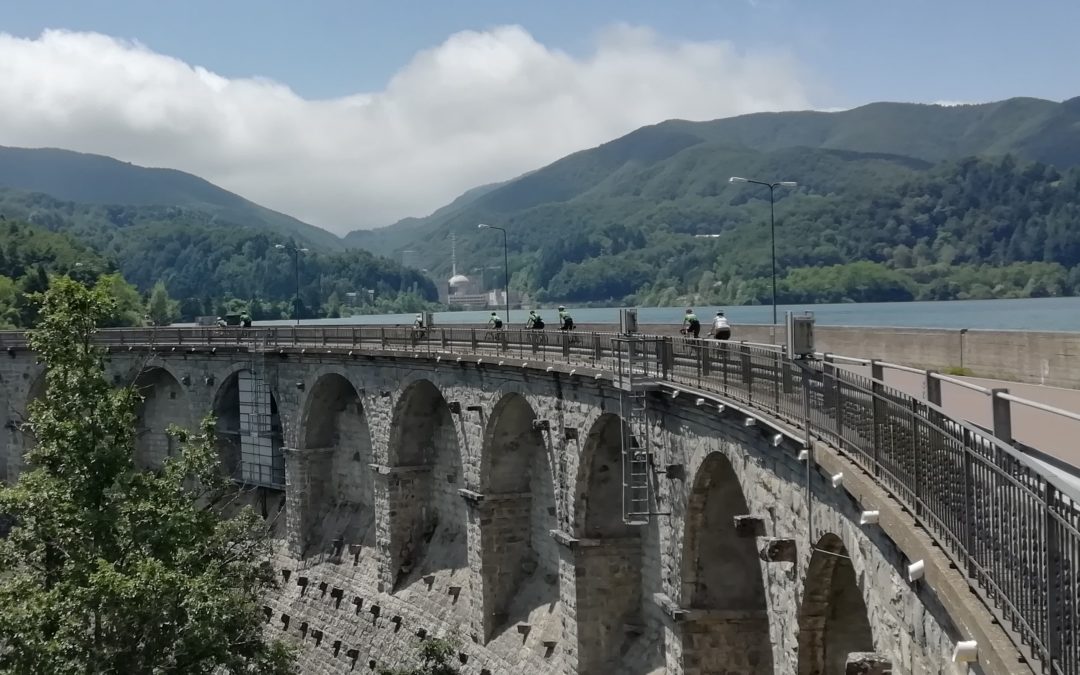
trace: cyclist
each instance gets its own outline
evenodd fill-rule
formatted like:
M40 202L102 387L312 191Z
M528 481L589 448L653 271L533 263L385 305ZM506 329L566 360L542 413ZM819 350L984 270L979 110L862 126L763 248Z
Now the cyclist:
M712 337L717 340L726 340L730 338L731 334L731 327L723 311L717 311L716 316L713 321L712 328Z
M252 325L252 321L251 317L247 312L243 312L240 317L241 326L245 328L250 328Z
M692 308L687 308L684 318L683 325L683 332L686 334L691 336L696 339L699 337L700 329L700 323Z
M526 325L526 329L545 329L545 323L535 310L530 310Z
M574 330L574 323L572 318L563 305L558 306L558 316L560 321L561 327L560 329L564 331L570 330Z
M423 315L418 313L415 318L413 328L418 330L424 328L424 322Z
M503 323L502 319L498 316L497 312L492 312L490 316L489 320L487 324L488 327L497 330L501 330L503 327Z

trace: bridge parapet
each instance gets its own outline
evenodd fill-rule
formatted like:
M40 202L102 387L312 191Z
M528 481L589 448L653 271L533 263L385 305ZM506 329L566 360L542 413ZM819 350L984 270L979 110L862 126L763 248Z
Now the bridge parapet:
M793 428L803 433L809 461L813 460L815 440L837 449L897 500L932 537L1032 663L1041 664L1043 672L1076 675L1080 668L1080 499L1068 484L1045 472L1012 446L1004 421L988 431L949 417L937 402L910 396L881 382L880 364L871 363L871 378L836 366L836 358L793 362L780 346L661 338L649 340L649 377L665 385L672 396L706 393L745 409L761 425L775 424L775 434L790 434ZM629 374L619 360L627 338L616 334L544 332L458 328L417 330L380 327L284 327L269 329L162 328L100 331L97 342L110 350L158 350L166 352L250 351L332 353L354 358L383 354L463 363L512 363L545 370L556 369L572 377L623 377ZM12 352L26 347L21 333L2 333L0 347ZM988 392L992 400L1028 404L1003 392ZM945 379L927 373L928 381Z

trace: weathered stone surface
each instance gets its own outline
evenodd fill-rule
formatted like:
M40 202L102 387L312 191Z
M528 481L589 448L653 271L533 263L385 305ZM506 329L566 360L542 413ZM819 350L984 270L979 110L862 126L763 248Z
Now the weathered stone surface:
M852 607L851 592L857 593L872 631L872 649L899 674L952 675L949 658L958 633L926 584L913 589L903 578L904 557L878 528L859 528L859 506L816 471L811 476L812 529L807 507L806 467L785 447L774 447L760 430L685 397L651 399L650 435L643 441L655 456L657 510L668 513L637 529L622 524L619 393L606 382L528 369L417 359L358 358L311 353L265 360L266 379L278 410L286 459L286 489L260 491L257 504L274 520L279 543L272 563L283 573L280 589L265 600L271 617L266 629L302 644L300 671L327 675L411 664L423 639L453 637L470 673L768 673L802 675L800 660L821 651L821 662L856 668L845 659L864 635L849 635L843 655L828 654L830 643L814 638L819 613L801 612L805 591L822 602ZM155 368L153 405L145 407L145 428L158 429L166 420L191 427L216 404L221 384L240 369L252 367L252 356L221 350L217 353L113 354L109 372L133 378L147 363ZM0 363L1 393L11 420L17 420L30 399L43 394L40 367L21 353ZM0 451L0 478L13 479L32 440L10 424ZM828 584L814 551L826 535L835 537L845 576ZM148 464L170 451L153 436L140 446ZM769 562L758 557L758 544L776 551ZM731 547L749 545L748 555L730 555Z
M891 662L886 658L877 653L869 652L854 652L847 655L845 670L845 675L892 675L893 672Z

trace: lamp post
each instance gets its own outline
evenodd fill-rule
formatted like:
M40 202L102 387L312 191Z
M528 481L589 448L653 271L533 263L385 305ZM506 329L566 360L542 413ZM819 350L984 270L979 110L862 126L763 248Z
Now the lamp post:
M509 328L509 299L508 288L509 276L508 259L507 236L507 231L503 228L482 223L477 225L479 229L492 229L499 230L503 233L504 255L504 289L505 315L507 327Z
M308 252L308 248L299 248L293 245L276 244L274 248L282 250L287 250L292 252L294 259L295 294L294 307L294 317L297 325L300 326L300 307L299 284L299 271L298 258L299 254Z
M775 329L777 322L777 288L776 265L776 251L774 201L774 190L778 187L785 187L792 188L797 187L797 183L793 181L785 181L771 182L748 179L743 177L731 176L728 183L750 183L769 187L770 201L771 256L772 260L772 323Z

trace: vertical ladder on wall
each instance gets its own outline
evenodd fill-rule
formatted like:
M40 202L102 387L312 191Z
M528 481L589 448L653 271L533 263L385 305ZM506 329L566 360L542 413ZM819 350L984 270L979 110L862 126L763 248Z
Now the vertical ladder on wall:
M239 382L241 438L241 455L240 478L247 484L270 486L283 482L283 465L278 472L276 452L273 446L272 413L270 390L266 380L265 345L255 341L250 345L248 374L241 373ZM279 472L281 480L277 480Z
M651 513L651 461L649 455L647 409L647 391L641 387L622 392L621 403L623 422L621 443L623 472L623 519L627 525L643 525L648 523Z
M616 365L616 381L622 391L620 399L622 420L621 431L622 485L623 519L627 525L637 526L647 524L654 513L652 509L652 460L648 435L649 430L647 396L652 384L644 346L638 338L630 336L615 339L618 354Z

